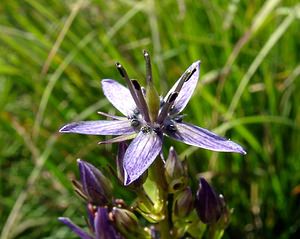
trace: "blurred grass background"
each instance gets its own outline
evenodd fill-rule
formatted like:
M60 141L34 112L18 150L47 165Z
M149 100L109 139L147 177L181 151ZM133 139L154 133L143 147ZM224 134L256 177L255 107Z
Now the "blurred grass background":
M165 150L173 144L181 155L187 155L195 190L197 174L204 173L211 178L217 191L224 194L229 206L234 208L231 223L224 238L298 238L300 231L300 171L299 112L300 36L300 6L297 0L257 0L253 1L237 0L216 1L198 0L133 1L129 0L104 1L98 0L53 0L45 1L27 0L21 1L1 0L0 5L0 180L0 217L1 239L16 238L76 238L68 229L57 221L57 216L67 216L82 224L85 211L84 205L74 194L69 180L77 175L76 159L80 158L92 162L101 169L113 164L116 146L97 146L101 137L76 135L60 135L56 132L64 124L75 120L98 119L97 110L118 114L104 97L100 87L100 78L121 79L113 64L119 60L126 68L131 77L144 82L145 70L142 49L148 49L152 55L155 83L159 88L160 93L165 94L167 90L192 62L198 59L202 60L200 84L185 111L187 121L215 131L245 146L249 154L245 156L223 153L214 153L167 140ZM126 192L121 191L118 196L126 197Z

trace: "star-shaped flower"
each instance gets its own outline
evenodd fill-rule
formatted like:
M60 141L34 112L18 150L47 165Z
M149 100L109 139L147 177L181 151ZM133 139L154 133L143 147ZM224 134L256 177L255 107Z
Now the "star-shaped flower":
M114 80L108 79L102 80L102 87L104 94L107 98L125 117L113 116L103 113L99 113L103 115L108 116L113 120L82 121L68 124L61 128L59 132L68 133L75 133L95 135L114 135L119 136L101 143L110 143L133 139L126 151L123 159L124 177L124 184L128 185L142 175L154 161L162 149L163 137L165 135L177 140L193 146L220 152L234 152L246 154L243 148L239 145L231 141L217 135L203 128L187 123L182 122L183 116L180 114L187 104L191 97L196 87L200 72L200 61L194 62L184 73L170 90L164 98L160 100L153 86L149 54L144 50L144 55L146 62L146 68L147 90L143 89L136 80L130 80L125 70L119 62L116 65L122 77L127 81L128 88L126 88Z

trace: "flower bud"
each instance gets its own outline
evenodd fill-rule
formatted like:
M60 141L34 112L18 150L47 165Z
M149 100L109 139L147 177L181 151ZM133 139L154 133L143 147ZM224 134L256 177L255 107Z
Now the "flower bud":
M80 177L82 186L82 190L85 194L87 196L87 200L91 203L97 206L101 206L105 205L111 201L112 193L112 186L110 181L96 168L91 164L81 160L77 160L78 164L80 173Z
M226 228L228 225L230 221L230 216L232 212L233 211L229 210L228 206L227 206L223 195L221 194L219 194L219 198L222 210L221 216L218 222L219 227L222 228Z
M174 214L178 217L185 217L189 215L190 213L194 208L194 201L191 189L189 188L191 187L186 187L184 190L179 192L175 197L175 198L173 206L173 210Z
M139 227L138 220L134 213L126 209L121 208L113 207L112 212L113 218L115 225L119 232L128 238L142 238L142 236L144 232L143 228Z
M201 177L200 180L199 184L199 188L196 195L196 203L195 201L196 210L200 219L203 223L208 224L216 223L219 219L222 213L222 202L219 197L214 190L208 183L205 179Z
M169 154L165 164L165 174L167 182L169 186L169 192L173 193L185 187L187 181L185 169L183 164L178 157L176 152L172 146L169 151Z

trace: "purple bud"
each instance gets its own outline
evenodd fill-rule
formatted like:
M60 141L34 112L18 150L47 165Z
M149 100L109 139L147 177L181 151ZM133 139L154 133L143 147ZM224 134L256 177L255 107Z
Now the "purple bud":
M83 191L87 197L89 202L97 206L101 206L105 205L111 201L111 197L112 187L111 183L98 169L91 164L81 160L77 160L78 164L80 173L80 177Z
M190 213L194 208L194 201L191 189L189 188L191 187L186 187L184 190L179 192L175 197L174 203L174 207L173 211L176 216L179 217L185 217L189 215Z
M205 179L201 177L200 180L199 184L199 188L196 195L196 200L195 204L196 210L200 219L203 223L209 224L216 223L219 219L222 213L222 202L217 194L214 190L208 183Z

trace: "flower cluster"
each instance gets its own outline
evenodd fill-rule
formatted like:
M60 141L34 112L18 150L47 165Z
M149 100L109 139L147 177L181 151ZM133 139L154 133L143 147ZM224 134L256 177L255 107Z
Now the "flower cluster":
M108 179L95 167L91 164L82 160L77 160L80 174L80 181L73 180L73 185L77 194L85 200L87 209L87 226L90 232L87 232L75 224L68 218L60 216L59 220L67 226L82 239L112 239L135 238L148 238L159 239L159 234L152 225L142 225L135 214L135 212L145 207L148 211L152 210L151 206L145 206L145 202L136 208L127 206L123 199L114 199L112 192L112 185ZM188 185L187 166L184 161L179 159L173 147L171 147L166 161L165 170L165 174L168 186L167 192L173 196L172 209L171 215L174 226L172 234L177 238L186 235L193 236L197 239L201 228L199 219L206 224L221 224L224 228L224 220L228 222L228 211L223 196L217 194L204 178L200 178L198 191L195 196ZM123 157L121 153L118 157ZM153 200L150 204L154 205ZM120 145L124 148L124 144Z
M111 119L104 120L73 122L62 127L59 132L98 135L114 135L114 138L100 142L101 144L112 143L119 143L119 152L116 160L117 170L115 174L121 182L120 186L136 193L136 198L130 206L126 205L123 199L115 198L112 192L113 187L111 181L95 167L87 162L78 159L80 181L73 181L76 192L86 201L88 216L89 233L80 228L67 218L59 218L59 220L68 226L79 236L84 239L144 238L180 238L187 236L194 238L201 238L207 225L213 225L210 235L216 235L220 238L229 220L229 212L222 195L218 195L203 177L199 179L199 187L196 194L189 184L189 175L186 161L179 159L175 150L172 146L166 161L163 160L162 149L164 136L183 142L189 145L220 152L234 152L242 154L246 154L245 150L238 144L217 135L206 129L184 122L182 112L190 99L196 87L200 72L200 61L194 62L184 73L164 97L159 96L153 84L150 58L148 52L144 51L144 56L146 63L146 88L142 87L137 80L131 80L123 66L117 62L116 67L127 84L128 89L112 79L104 79L101 83L104 94L107 98L124 116L116 116L101 112L98 113ZM128 145L123 141L133 140ZM142 216L144 220L139 220ZM149 177L147 173L149 169Z

